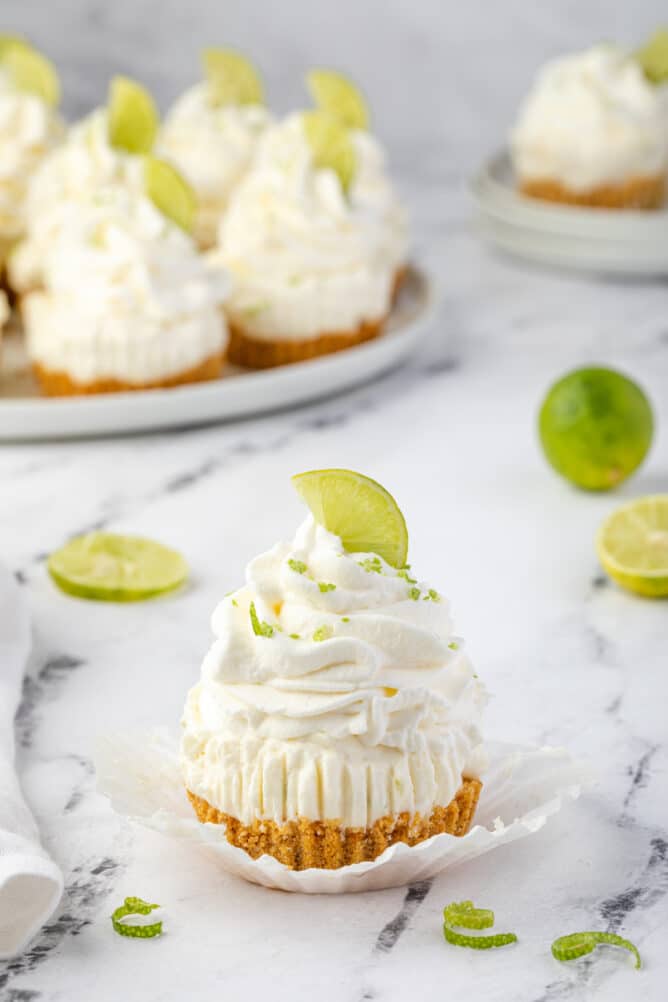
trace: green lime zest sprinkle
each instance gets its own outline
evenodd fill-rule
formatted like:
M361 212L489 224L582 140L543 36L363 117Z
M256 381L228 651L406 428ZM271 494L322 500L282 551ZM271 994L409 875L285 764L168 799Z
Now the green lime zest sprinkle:
M445 939L451 944L476 949L486 949L499 947L517 942L517 936L513 933L505 933L481 936L477 935L469 935L457 932L454 927L479 930L490 928L494 925L494 912L489 909L481 909L475 908L472 901L463 901L458 903L454 902L444 908L444 923L443 930Z
M409 589L408 595L410 599L414 601L418 601L420 597L421 593L419 587L414 586Z
M249 609L250 617L253 631L256 635L268 638L272 637L275 631L274 627L267 623L259 620L256 610L254 602L251 602Z
M438 603L442 601L440 594L434 589L430 588L422 600L427 601L432 601Z
M593 952L597 945L604 944L623 948L631 952L635 958L635 968L640 969L642 965L640 954L635 945L630 941L612 933L595 931L575 932L558 938L552 943L551 949L553 956L559 961L569 961Z
M345 623L351 622L350 621L350 617L344 616L341 621Z
M380 559L378 556L366 558L366 559L357 563L368 573L382 573L382 564Z
M288 559L288 565L295 573L300 574L304 574L307 570L307 565L303 562L298 560L292 559Z
M327 625L323 625L314 631L312 640L319 642L329 639L333 635L333 631L331 626Z
M333 591L336 589L336 585L332 583L319 582L318 585L319 590L321 593L325 593Z
M147 902L137 897L126 897L123 905L119 906L112 914L111 919L114 930L120 935L128 937L141 938L152 938L162 934L163 922L159 921L151 924L137 925L126 924L123 919L130 915L148 915L160 905Z
M238 607L238 603L237 603L236 599L232 599L231 602L231 603L234 607Z
M296 640L301 639L300 635L296 633L291 633L290 635L289 633L289 638L292 639Z
M455 641L452 641L448 643L448 648L454 651L460 650L459 649L459 643Z
M408 569L404 568L397 572L397 577L398 577L404 580L408 583L413 585L417 583L417 580L409 576Z

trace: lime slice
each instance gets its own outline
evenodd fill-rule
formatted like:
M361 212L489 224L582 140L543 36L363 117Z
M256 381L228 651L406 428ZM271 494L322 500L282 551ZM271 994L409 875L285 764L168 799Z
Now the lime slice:
M582 368L569 373L551 387L542 404L539 417L539 433L545 455L555 470L575 485L591 490L607 490L621 483L641 464L651 445L653 434L653 418L651 406L643 390L634 382L615 370L600 368Z
M108 100L108 117L109 141L113 147L135 154L149 153L153 148L159 124L159 116L153 99L146 89L132 79L117 75L111 81Z
M180 554L160 544L147 539L101 532L95 532L76 538L50 556L47 565L51 577L63 591L81 598L120 602L139 601L171 590L182 584L187 578L188 568Z
M355 129L367 129L369 124L369 113L365 99L353 82L343 75L334 71L319 69L314 69L307 74L307 86L316 106L320 109L327 112L339 120L345 126Z
M193 190L180 173L169 162L147 155L145 162L145 182L147 194L163 214L188 233L192 232L197 210L197 199Z
M20 39L3 36L1 42L0 57L3 69L10 77L17 90L36 96L52 107L58 104L60 97L60 86L57 72L53 64L47 58Z
M636 52L635 57L640 64L648 80L653 83L658 84L668 79L668 29L664 28L658 30L641 49Z
M303 121L306 138L311 150L314 166L320 169L331 169L338 175L343 191L347 192L354 177L356 168L355 152L347 129L335 117L324 111L317 110L303 113Z
M604 522L599 532L596 545L599 558L606 572L621 586L637 594L652 597L668 597L668 495L655 495L634 500L616 509Z
M219 105L260 105L264 103L263 87L260 77L250 61L236 51L219 48L206 48L201 55L206 79L209 85L214 104Z
M30 47L23 36L5 33L0 33L0 62L2 62L9 49L16 46Z
M318 523L340 538L346 550L353 553L375 553L391 565L398 568L405 565L408 548L408 535L404 518L394 498L377 482L361 474L346 469L326 469L306 472L293 477L292 482Z

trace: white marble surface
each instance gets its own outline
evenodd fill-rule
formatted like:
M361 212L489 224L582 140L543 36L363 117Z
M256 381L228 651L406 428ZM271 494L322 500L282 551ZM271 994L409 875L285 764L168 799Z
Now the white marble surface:
M443 288L443 305L424 348L405 368L376 384L295 412L200 431L100 442L1 447L0 556L19 574L34 615L36 646L18 722L21 775L50 850L65 870L68 888L59 913L26 954L0 969L0 997L8 1002L73 1002L224 997L398 1002L426 994L510 1002L657 1000L665 998L668 852L666 709L668 606L623 595L601 575L593 550L594 529L618 500L668 488L668 329L665 284L590 280L527 269L487 251L472 231L464 178L498 138L536 61L565 45L618 34L634 39L662 17L659 3L580 3L464 5L341 2L334 5L228 3L215 15L207 3L108 3L61 0L45 5L5 2L2 21L32 32L63 61L69 108L85 108L112 68L140 72L166 98L186 82L198 46L214 32L257 53L281 107L299 99L299 72L309 62L338 62L365 79L414 216L417 257L436 272ZM413 564L452 598L457 623L494 697L488 712L489 736L565 745L591 763L598 777L593 789L537 835L424 885L344 898L301 898L246 885L216 870L208 860L121 822L94 791L92 756L96 735L113 729L174 722L209 642L208 617L218 597L237 584L248 557L293 530L302 513L288 480L295 470L339 464L366 471L392 488L408 519ZM653 396L660 430L644 469L614 497L577 494L551 473L535 445L535 412L546 385L566 368L592 360L620 366L638 378ZM182 595L138 606L89 605L60 595L46 577L43 557L73 533L100 526L162 538L183 550L193 567L192 586ZM498 927L517 931L520 945L482 955L447 946L441 936L442 905L464 897L496 909ZM565 967L552 960L548 944L559 934L585 928L618 930L637 942L647 965L641 974L612 952ZM167 936L151 943L114 936L108 915L127 893L163 903Z

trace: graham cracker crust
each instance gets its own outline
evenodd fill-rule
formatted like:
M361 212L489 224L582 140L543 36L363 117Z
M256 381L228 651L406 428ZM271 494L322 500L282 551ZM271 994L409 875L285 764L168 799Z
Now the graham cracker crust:
M521 193L532 198L566 204L603 208L620 209L639 209L648 210L660 208L664 201L666 192L666 182L662 175L652 177L634 177L620 185L605 185L584 192L574 191L553 180L539 180L523 181L518 185Z
M187 790L187 795L200 821L224 825L227 841L247 852L254 860L267 853L291 869L300 870L312 868L335 869L354 863L374 860L391 845L401 841L412 846L435 835L446 833L459 837L465 835L471 824L483 784L477 779L463 779L462 785L449 805L435 807L428 818L406 812L381 818L368 828L341 827L336 821L313 821L303 818L280 825L270 820L256 820L250 825L245 825L233 817L217 810L206 801Z
M216 379L220 376L224 359L224 353L216 353L194 367L162 380L139 383L129 383L112 378L98 380L88 383L79 383L72 379L68 373L46 369L38 363L33 363L33 371L44 394L48 396L66 396L121 392L173 387L191 383Z
M380 334L386 321L384 317L376 321L364 322L354 331L324 333L313 338L298 340L281 339L263 340L254 337L238 325L228 321L230 338L228 348L228 355L231 362L248 368L259 369L275 367L302 361L343 350L372 339Z

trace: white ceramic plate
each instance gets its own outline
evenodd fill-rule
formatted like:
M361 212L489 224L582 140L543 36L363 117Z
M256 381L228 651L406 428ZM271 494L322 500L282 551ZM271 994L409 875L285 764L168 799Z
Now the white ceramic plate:
M174 388L83 397L40 398L29 373L19 332L5 336L3 348L3 375L0 384L0 440L48 439L118 434L193 425L238 418L299 404L350 388L392 368L413 350L419 337L426 329L435 304L433 287L425 273L416 267L411 267L383 334L374 340L332 355L275 369L256 372L229 367L225 376L212 382Z
M523 196L517 192L509 156L505 151L491 159L473 180L472 188L483 233L496 245L507 251L530 261L583 271L652 277L668 275L668 210L642 211L598 209L554 204Z

